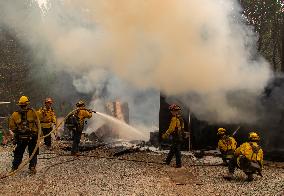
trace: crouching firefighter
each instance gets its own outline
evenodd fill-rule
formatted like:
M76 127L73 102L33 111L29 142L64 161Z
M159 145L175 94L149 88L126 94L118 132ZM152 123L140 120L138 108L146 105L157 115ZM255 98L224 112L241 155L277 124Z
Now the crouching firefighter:
M234 138L227 135L226 134L226 129L222 128L219 128L217 132L217 134L219 137L220 138L218 142L218 149L220 150L223 162L226 165L228 165L230 158L231 160L234 156L234 152L236 149L237 143Z
M28 107L29 103L30 103L28 97L22 96L19 100L17 105L21 108L12 114L9 120L9 127L14 134L14 138L16 145L14 152L14 159L12 163L12 168L11 172L15 171L21 163L26 147L28 147L29 156L31 156L37 144L37 138L39 129L37 122L37 116L36 112L32 109ZM38 148L33 157L30 161L29 165L30 173L35 175L36 169Z
M53 102L51 98L46 98L44 103L45 105L46 106L42 107L37 111L40 121L43 134L43 135L48 135L47 137L44 138L44 144L45 144L47 148L51 149L52 142L51 137L50 133L52 130L54 124L55 126L56 122L56 116L54 111L52 107L51 106Z
M81 137L82 132L84 128L85 120L86 118L90 119L92 116L92 112L96 112L85 108L85 104L84 101L80 100L76 105L77 108L75 112L68 117L65 122L66 126L69 130L73 132L73 142L71 151L71 155L75 155L75 156L79 155L79 145Z
M247 176L247 181L252 181L253 179L253 174L257 174L261 176L262 176L261 171L262 171L263 163L263 151L259 145L258 144L260 138L257 133L253 132L252 132L250 133L249 134L249 142L244 142L241 146L237 148L234 154L234 158L230 160L228 170L229 168L229 172L227 176L224 176L225 179L231 180L233 177L234 171L236 167L240 168Z
M174 156L175 156L176 162L176 168L180 168L182 164L181 163L181 146L183 141L184 135L184 123L183 119L181 115L181 109L178 105L174 104L173 104L169 106L169 110L170 110L172 116L170 124L168 129L162 136L163 139L169 139L171 143L170 151L169 152L165 161L165 164L169 165L173 157Z

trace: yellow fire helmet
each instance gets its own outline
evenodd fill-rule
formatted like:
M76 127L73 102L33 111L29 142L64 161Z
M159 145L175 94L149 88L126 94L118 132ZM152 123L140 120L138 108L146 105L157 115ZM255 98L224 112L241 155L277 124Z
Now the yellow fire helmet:
M250 132L249 135L249 140L254 141L259 141L260 139L260 138L258 134L254 132Z
M76 105L78 107L84 107L85 106L85 102L82 100L81 100L77 102Z
M21 96L18 102L18 105L28 105L30 102L28 97L26 96Z
M225 128L219 128L217 132L217 135L220 135L225 134L226 130Z

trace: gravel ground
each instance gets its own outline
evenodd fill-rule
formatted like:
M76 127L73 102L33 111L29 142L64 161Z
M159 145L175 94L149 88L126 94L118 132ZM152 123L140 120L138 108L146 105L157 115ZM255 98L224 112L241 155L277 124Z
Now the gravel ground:
M232 181L226 181L222 177L227 171L225 167L219 166L200 166L201 163L213 163L214 159L217 164L220 160L218 158L206 157L205 159L193 160L191 155L183 155L183 168L179 169L161 164L166 154L151 152L139 152L123 155L116 158L98 158L95 156L105 156L109 157L111 153L111 149L101 147L95 150L82 153L87 156L72 157L70 156L59 156L55 154L47 154L51 151L41 150L38 161L37 174L33 176L29 176L27 168L13 176L1 180L0 185L0 195L106 195L203 195L274 195L284 195L284 169L272 167L265 167L263 172L264 178L256 177L254 182L245 182L245 176L239 169L235 174L236 178ZM12 147L0 148L1 166L0 164L1 173L4 173L10 169L12 158ZM142 161L146 162L130 161L118 159L128 159ZM58 153L67 153L69 152L55 151ZM193 166L195 163L199 166Z

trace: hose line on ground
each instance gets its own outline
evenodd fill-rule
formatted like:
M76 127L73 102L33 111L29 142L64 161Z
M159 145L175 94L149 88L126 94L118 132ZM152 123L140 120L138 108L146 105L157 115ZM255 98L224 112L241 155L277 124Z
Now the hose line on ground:
M29 158L28 158L21 163L17 169L5 175L0 177L0 179L2 179L6 178L15 174L19 171L23 169L24 166L30 162L30 161L34 156L39 148L41 139L42 139L50 135L57 130L60 125L71 115L76 111L79 109L75 109L68 113L65 117L51 132L46 135L41 136L41 132L42 132L39 118L37 113L32 107L32 109L36 115L37 120L36 121L38 128L38 134L36 147L34 148L33 152Z

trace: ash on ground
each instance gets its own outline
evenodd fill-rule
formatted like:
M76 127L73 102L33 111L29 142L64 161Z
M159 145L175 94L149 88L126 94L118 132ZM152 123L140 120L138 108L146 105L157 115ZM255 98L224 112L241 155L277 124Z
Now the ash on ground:
M273 166L265 166L263 172L263 177L256 176L254 182L246 182L244 174L239 170L236 171L234 181L225 181L222 176L226 174L227 168L220 165L221 159L215 156L206 154L200 158L196 158L192 152L183 152L182 160L183 168L174 168L174 159L171 166L161 164L165 158L167 151L161 151L157 148L145 146L145 143L136 141L131 143L123 141L114 141L107 144L104 143L90 144L87 149L81 151L81 156L75 157L69 155L68 147L71 145L71 141L54 141L52 151L46 150L42 146L38 157L37 174L33 176L29 176L27 166L21 171L15 175L1 180L0 187L0 195L113 195L211 195L284 195L284 174L283 163L274 163ZM0 147L1 164L0 165L1 173L3 174L9 171L11 167L13 146ZM83 143L80 149L84 149L83 146L87 143Z

